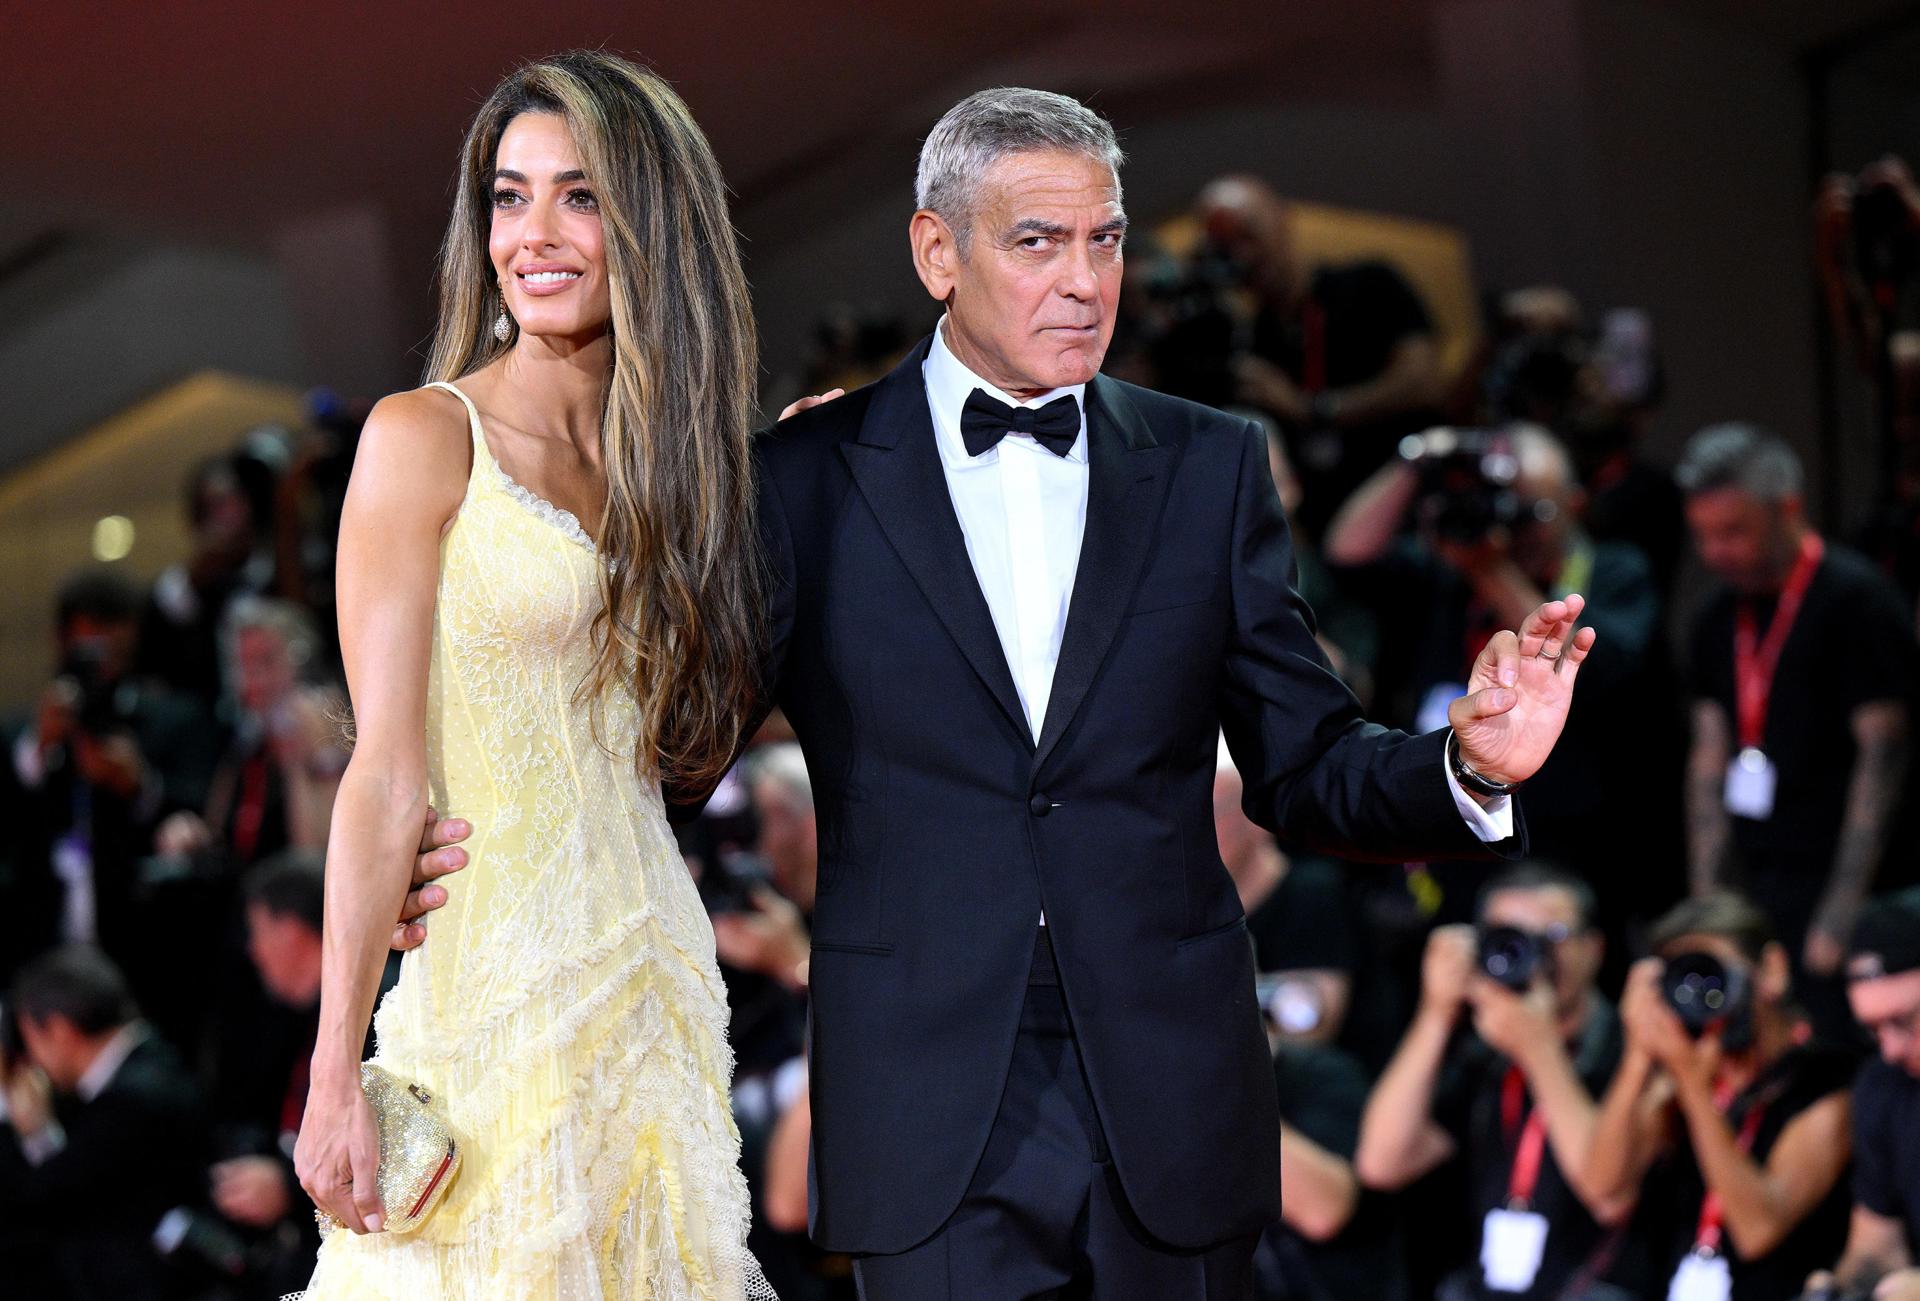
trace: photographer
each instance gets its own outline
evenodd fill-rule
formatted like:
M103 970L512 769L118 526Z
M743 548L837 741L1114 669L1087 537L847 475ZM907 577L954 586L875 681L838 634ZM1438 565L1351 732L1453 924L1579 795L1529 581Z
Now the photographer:
M337 693L309 680L323 648L311 617L297 605L271 598L243 597L234 602L226 619L225 650L238 715L231 741L216 772L204 819L189 811L172 816L156 832L156 848L162 855L191 855L217 846L227 868L241 869L288 848L324 849L334 798L349 755L337 717L342 706Z
M1293 435L1306 491L1303 514L1293 522L1308 537L1318 536L1330 514L1349 491L1389 455L1397 437L1430 422L1444 388L1432 321L1415 291L1398 272L1380 260L1310 270L1301 263L1288 205L1263 182L1249 176L1227 176L1207 184L1195 204L1205 235L1196 275L1230 303L1251 299L1250 318L1228 320L1225 340L1216 328L1196 328L1188 350L1218 356L1225 341L1231 367L1223 393L1185 392L1199 401L1255 405L1276 417ZM1163 362L1161 369L1179 377L1182 366ZM1235 318L1232 307L1215 314Z
M1282 1221L1265 1232L1254 1259L1257 1301L1398 1301L1407 1295L1403 1255L1398 1236L1396 1207L1359 1187L1352 1163L1367 1095L1367 1078L1357 1062L1336 1048L1314 1042L1284 1041L1277 1046L1274 1066L1281 1131Z
M1609 910L1600 920L1610 944L1623 945L1626 920L1617 911L1663 887L1651 881L1621 889L1621 867L1645 861L1639 846L1679 821L1671 786L1649 778L1649 767L1678 746L1678 723L1645 706L1657 693L1659 601L1643 556L1625 543L1594 543L1579 524L1584 499L1563 446L1546 430L1521 424L1496 430L1436 429L1404 440L1400 457L1374 474L1340 511L1327 535L1324 558L1353 590L1370 592L1382 623L1376 678L1378 698L1389 719L1418 731L1445 725L1445 705L1463 691L1469 667L1490 636L1529 604L1577 590L1588 596L1582 619L1600 632L1567 723L1568 743L1559 747L1528 786L1526 808L1533 851L1611 887L1600 896ZM1636 811L1632 819L1619 816L1628 802Z
M1469 926L1440 927L1429 938L1418 1015L1367 1102L1354 1166L1363 1184L1374 1189L1400 1190L1458 1155L1467 1167L1479 1262L1459 1269L1441 1285L1443 1298L1616 1296L1601 1280L1618 1274L1625 1206L1596 1194L1580 1173L1597 1118L1593 1099L1620 1057L1619 1019L1594 985L1604 944L1593 928L1593 893L1581 880L1553 869L1523 865L1492 881L1481 900L1479 937ZM1462 1011L1471 1010L1472 1035L1456 1034Z
M801 1299L832 1295L831 1288L851 1281L845 1258L824 1256L805 1238L805 1161L796 1172L801 1182L781 1178L778 1148L782 1137L810 1125L804 1045L807 985L811 943L807 920L814 905L818 873L818 834L811 782L799 745L780 740L752 749L737 768L750 803L751 852L725 850L713 854L701 877L732 1009L732 1041L738 1063L733 1090L734 1113L742 1135L742 1160L755 1201L763 1207L748 1243L781 1296Z
M1878 1056L1862 1067L1853 1089L1854 1204L1845 1250L1833 1270L1808 1279L1809 1295L1851 1299L1869 1296L1879 1284L1896 1297L1920 1296L1920 1140L1920 892L1910 891L1869 903L1855 930L1848 962L1849 998L1856 1021L1877 1040Z
M1340 1037L1351 1001L1357 951L1339 868L1331 860L1307 858L1296 861L1280 849L1273 836L1247 819L1242 807L1243 783L1222 742L1213 789L1214 825L1222 860L1234 882L1247 919L1269 1023L1283 1039L1327 1043Z
M1649 1222L1665 1225L1670 1236L1659 1253L1675 1297L1765 1301L1794 1297L1812 1269L1835 1258L1848 1216L1849 1087L1856 1060L1849 1054L1812 1045L1809 1025L1791 1004L1790 965L1760 909L1740 895L1718 892L1681 903L1659 920L1649 938L1657 956L1634 964L1621 1007L1628 1043L1589 1144L1584 1180L1608 1204L1653 1203Z
M1843 946L1886 854L1905 788L1915 671L1914 635L1899 595L1861 556L1821 539L1805 519L1800 461L1783 441L1750 425L1726 424L1704 429L1690 442L1677 472L1700 559L1720 583L1703 604L1692 633L1690 677L1694 730L1686 783L1691 884L1696 894L1736 881L1766 910L1794 962L1796 988L1823 1033L1837 1037L1851 1029L1839 976Z
M267 594L275 589L273 518L276 487L274 470L258 455L237 451L208 458L195 467L186 486L186 520L192 540L188 559L161 572L141 616L140 649L142 671L213 706L221 699L224 681L220 639L229 604L241 596Z
M1503 295L1493 320L1481 395L1487 418L1496 423L1521 422L1543 425L1564 441L1587 499L1581 519L1594 539L1630 542L1646 557L1661 595L1670 592L1687 543L1681 496L1668 470L1645 459L1638 451L1664 394L1664 374L1648 315L1634 308L1617 308L1604 313L1597 328L1586 325L1578 302L1564 289L1543 284Z
M143 942L137 922L136 868L157 818L169 809L203 801L217 746L209 718L190 702L133 674L139 590L112 571L88 571L66 581L59 594L56 615L57 674L42 694L33 720L14 735L0 793L9 807L11 887L3 909L0 977L22 959L60 942L100 943L121 962L138 966Z
M177 1208L197 1202L204 1187L206 1132L195 1088L174 1053L140 1022L123 976L98 949L71 945L30 963L16 983L13 1005L26 1060L7 1063L5 1103L12 1141L0 1141L0 1218L37 1225L53 1272L74 1298L156 1299L174 1295L176 1271L163 1257L179 1248Z

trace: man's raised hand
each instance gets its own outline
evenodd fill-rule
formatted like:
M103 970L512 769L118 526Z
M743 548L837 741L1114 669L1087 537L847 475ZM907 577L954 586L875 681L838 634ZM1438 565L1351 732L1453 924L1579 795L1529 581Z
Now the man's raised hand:
M1519 630L1496 633L1476 661L1468 685L1468 693L1451 703L1448 718L1457 738L1461 758L1480 775L1501 784L1523 782L1538 772L1563 730L1578 669L1594 645L1596 632L1578 625L1585 598L1574 593L1563 599L1546 601L1524 620Z

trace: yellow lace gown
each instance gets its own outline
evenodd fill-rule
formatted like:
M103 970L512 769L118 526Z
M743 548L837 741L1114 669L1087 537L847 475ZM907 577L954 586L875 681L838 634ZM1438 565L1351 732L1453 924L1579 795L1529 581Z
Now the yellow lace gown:
M641 782L632 766L636 706L617 694L602 703L597 739L591 709L574 698L591 659L589 624L599 605L596 553L576 520L513 483L492 459L474 406L454 385L440 384L467 405L474 451L466 498L443 541L428 690L428 762L433 806L471 821L470 860L375 1018L378 1063L442 1098L465 1163L443 1205L411 1236L332 1234L322 1246L306 1300L597 1301L602 1298L719 1301L772 1296L745 1246L749 1207L729 1101L728 1011L709 922L669 830L657 782Z

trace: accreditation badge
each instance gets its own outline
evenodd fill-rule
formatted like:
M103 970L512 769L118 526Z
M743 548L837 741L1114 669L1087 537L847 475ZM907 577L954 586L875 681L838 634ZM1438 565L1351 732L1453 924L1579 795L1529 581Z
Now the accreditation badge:
M1758 748L1749 746L1742 749L1729 764L1724 787L1724 803L1729 814L1757 821L1769 820L1773 811L1777 784L1777 770L1770 759Z

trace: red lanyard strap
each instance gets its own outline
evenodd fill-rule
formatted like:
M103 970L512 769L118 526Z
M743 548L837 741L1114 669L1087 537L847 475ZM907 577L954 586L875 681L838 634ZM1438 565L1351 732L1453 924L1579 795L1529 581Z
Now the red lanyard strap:
M1781 593L1763 639L1759 634L1752 611L1743 604L1736 613L1734 648L1737 721L1740 745L1749 750L1762 748L1770 696L1779 658L1823 555L1825 546L1819 536L1810 532L1803 537L1799 555Z
M1319 302L1310 298L1302 306L1303 335L1302 388L1310 395L1317 395L1328 388L1328 373L1326 335L1326 312Z
M1723 1234L1724 1207L1718 1193L1709 1188L1703 1198L1695 1243L1695 1251L1702 1254L1717 1254L1720 1250ZM1736 1145L1743 1154L1751 1152L1766 1109L1764 1103L1756 1103L1744 1118L1736 1138Z
M1523 1209L1530 1205L1536 1189L1545 1151L1546 1125L1537 1108L1528 1110L1524 1077L1518 1067L1511 1067L1503 1082L1502 1103L1503 1122L1508 1133L1519 1127L1520 1131L1509 1181L1508 1204L1510 1208ZM1520 1121L1524 1111L1524 1124Z

